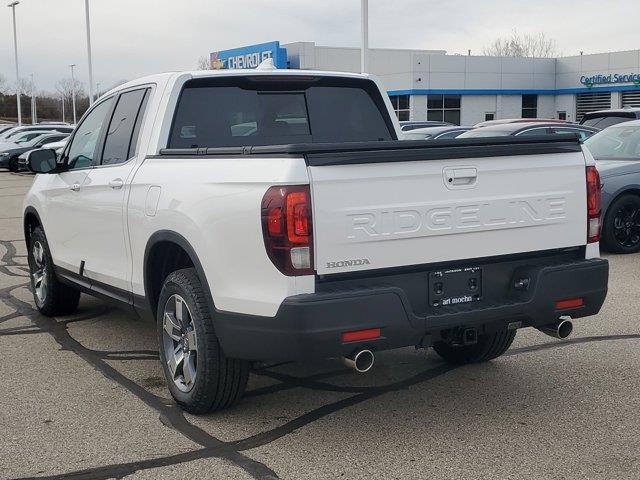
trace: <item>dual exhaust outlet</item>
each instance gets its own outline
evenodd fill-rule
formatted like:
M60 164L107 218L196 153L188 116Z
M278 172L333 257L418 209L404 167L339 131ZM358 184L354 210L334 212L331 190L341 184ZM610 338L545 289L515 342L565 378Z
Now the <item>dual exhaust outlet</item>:
M374 353L368 349L355 350L350 356L342 357L342 362L348 367L359 373L366 373L373 367L375 360ZM570 336L573 330L573 325L571 321L566 319L562 319L557 322L541 326L536 328L543 333L552 337L559 339L565 339Z

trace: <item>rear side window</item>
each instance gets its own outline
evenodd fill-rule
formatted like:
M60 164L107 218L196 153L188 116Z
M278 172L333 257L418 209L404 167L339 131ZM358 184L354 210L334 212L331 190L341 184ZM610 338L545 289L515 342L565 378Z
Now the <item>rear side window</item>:
M57 142L67 137L69 135L52 135L38 141L34 146L39 147L43 145L48 143Z
M372 82L359 80L310 77L299 78L271 77L264 79L250 78L200 79L187 82L180 96L169 139L169 148L193 148L271 145L301 143L346 142L392 140L391 125L387 120L388 114L382 98Z
M143 111L142 105L149 89L140 89L121 94L113 113L107 132L103 151L102 160L102 165L112 165L126 162L135 152L135 145L138 137L133 135L136 125L141 119Z
M582 124L587 126L596 127L600 129L603 129L609 126L629 121L634 119L633 117L621 116L607 116L601 117L590 118L582 122Z
M584 140L595 133L588 130L579 129L575 128L563 127L557 127L553 129L553 133L560 134L572 134L574 135L578 133L580 140Z
M438 139L452 139L457 137L466 131L462 130L453 130L455 131L446 132L441 134L436 137Z

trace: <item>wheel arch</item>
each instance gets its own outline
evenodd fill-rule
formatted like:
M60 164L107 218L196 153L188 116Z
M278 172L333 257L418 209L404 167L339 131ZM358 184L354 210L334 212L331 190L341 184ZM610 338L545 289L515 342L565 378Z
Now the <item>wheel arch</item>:
M37 211L33 206L27 206L24 212L23 219L23 225L25 242L28 250L30 242L31 234L35 228L39 226L42 227L43 224Z
M145 296L149 308L155 320L157 311L157 305L163 282L170 273L179 269L193 267L202 283L210 310L213 314L215 308L210 288L202 265L194 249L186 238L177 232L168 230L163 230L154 233L149 239L145 248L143 277Z
M609 198L605 207L602 213L602 221L604 222L609 212L610 206L615 203L618 199L624 195L631 194L640 197L640 185L630 185L622 188L618 190Z

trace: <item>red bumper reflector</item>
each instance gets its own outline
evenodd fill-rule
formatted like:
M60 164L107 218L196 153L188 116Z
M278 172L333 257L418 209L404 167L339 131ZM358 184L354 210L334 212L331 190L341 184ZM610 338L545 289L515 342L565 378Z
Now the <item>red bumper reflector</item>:
M576 308L581 307L585 304L582 298L575 298L573 299L569 299L557 301L555 305L556 310L562 310Z
M367 329L342 333L342 342L349 342L369 340L376 339L381 337L381 328L374 328L372 329Z

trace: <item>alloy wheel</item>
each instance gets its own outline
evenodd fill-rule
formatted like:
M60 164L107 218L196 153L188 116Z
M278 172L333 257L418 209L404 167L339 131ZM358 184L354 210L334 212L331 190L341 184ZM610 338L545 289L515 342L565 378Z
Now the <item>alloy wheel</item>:
M32 278L33 286L38 304L41 305L45 302L48 289L47 268L44 248L41 242L37 241L33 243L32 254L33 263L31 276Z
M184 299L179 294L173 294L165 304L163 316L163 334L164 358L175 385L183 392L188 392L193 388L196 379L198 354L197 343L197 337L193 320L191 313Z
M614 236L617 242L622 246L626 248L634 247L640 243L640 212L636 205L629 204L625 204L617 211L613 221L614 232Z

